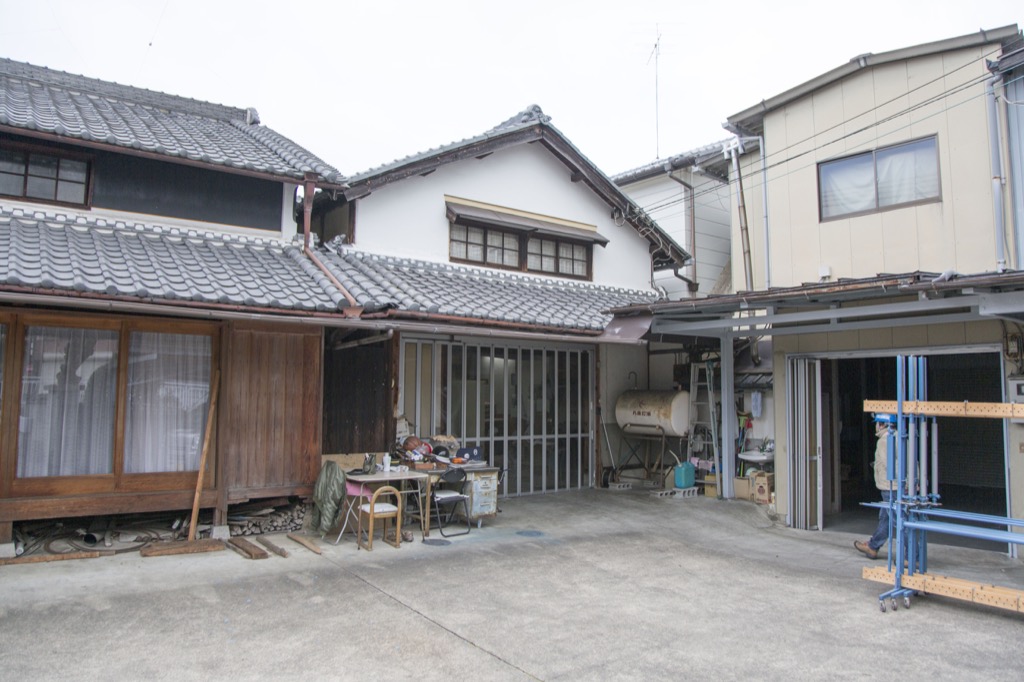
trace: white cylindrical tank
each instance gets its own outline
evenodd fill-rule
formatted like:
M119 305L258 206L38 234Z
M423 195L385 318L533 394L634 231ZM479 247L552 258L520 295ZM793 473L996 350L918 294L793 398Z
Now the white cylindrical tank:
M632 390L622 393L616 401L615 410L616 423L627 433L646 435L663 435L677 437L685 435L689 428L689 393L685 391L646 391Z

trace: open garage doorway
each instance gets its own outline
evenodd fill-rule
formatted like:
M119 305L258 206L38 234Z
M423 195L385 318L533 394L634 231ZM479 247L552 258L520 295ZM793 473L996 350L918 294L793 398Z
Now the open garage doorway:
M835 381L830 442L823 454L832 464L823 470L831 473L823 485L824 529L871 534L877 519L877 511L859 504L880 499L872 477L875 440L871 415L863 413L863 400L868 399L896 399L896 360L892 357L823 360L823 374ZM1007 515L1006 462L1003 421L990 419L939 418L939 491L943 506L953 509L1002 516ZM1000 355L994 351L928 355L928 399L935 401L1003 402L1003 372ZM963 545L1005 552L1006 545L932 533L928 542Z

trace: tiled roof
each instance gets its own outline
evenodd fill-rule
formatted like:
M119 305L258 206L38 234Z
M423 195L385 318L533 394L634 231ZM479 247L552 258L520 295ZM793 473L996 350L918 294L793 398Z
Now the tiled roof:
M386 173L391 170L433 157L441 156L447 152L487 140L518 129L527 128L538 123L550 126L551 117L544 114L540 106L534 104L496 126L480 134L423 151L415 153L368 170L349 176L350 184L355 184Z
M195 302L206 304L302 311L337 311L344 298L302 252L301 245L279 241L222 234L203 234L164 227L38 212L30 213L0 205L0 288L43 290L144 299L160 303Z
M695 165L721 165L723 156L723 148L732 142L733 138L729 138L724 140L706 145L678 154L663 159L659 159L639 167L622 172L612 176L612 181L621 186L667 173L678 169L689 168ZM748 146L756 147L757 141L749 141Z
M522 325L535 325L579 331L602 331L611 319L604 311L617 306L654 302L657 298L655 292L614 288L581 282L490 271L482 269L376 255L349 249L323 252L320 257L368 314L394 309L399 317L404 313L423 313Z
M338 170L282 135L260 124L256 110L233 108L67 73L0 58L0 126L52 134L56 136L147 152L163 156L298 180L309 172L317 174L321 183L341 185L345 179Z

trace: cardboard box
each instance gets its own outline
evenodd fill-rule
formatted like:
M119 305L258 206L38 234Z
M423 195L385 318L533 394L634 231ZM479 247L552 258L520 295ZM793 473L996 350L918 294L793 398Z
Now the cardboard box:
M753 500L759 504L767 504L771 503L772 494L774 491L774 474L761 472L755 476L753 484Z
M717 479L716 474L706 473L703 478L704 496L717 497L718 493L717 488Z
M735 499L752 500L752 493L753 487L751 479L747 477L734 477L734 487Z

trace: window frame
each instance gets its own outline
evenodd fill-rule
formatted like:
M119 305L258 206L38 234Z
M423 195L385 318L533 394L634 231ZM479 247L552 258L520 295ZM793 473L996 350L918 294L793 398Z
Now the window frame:
M208 322L172 319L136 319L124 317L88 316L41 312L7 315L0 311L0 324L7 324L6 357L0 360L5 363L3 402L0 406L0 443L11 444L0 455L4 473L11 496L61 496L69 494L97 494L101 493L166 491L194 488L197 471L130 473L124 472L125 442L127 425L128 361L131 333L140 331L173 334L192 334L209 336L211 345L210 372L211 389L216 370L220 363L220 324ZM115 396L112 473L17 478L19 443L18 425L20 418L26 333L28 327L54 327L111 330L118 331L117 374ZM210 456L207 463L207 471L215 470L215 429L211 436Z
M449 245L448 252L450 261L456 263L570 279L582 281L593 281L593 244L583 240L568 239L563 237L534 230L520 230L496 227L475 221L453 221L449 220ZM482 247L484 251L483 260L475 260L468 258L460 258L452 255L453 233L456 226L468 229L478 229L483 231ZM493 233L516 237L518 244L518 264L513 266L487 261L488 235ZM529 257L528 250L530 243L533 239L555 242L555 272L529 267ZM573 248L582 246L585 251L585 261L586 273L582 275L560 272L561 261L560 248L563 244ZM460 243L469 244L468 240Z
M860 152L818 162L816 168L817 192L819 223L830 222L933 203L940 203L942 199L941 157L937 133L880 147L864 152ZM934 141L934 154L937 192L935 196L879 206L879 180L877 156L880 154L925 141ZM822 169L831 165L860 159L866 157L871 157L874 207L868 209L828 216L824 216L824 204L822 176Z
M91 155L56 147L28 144L19 142L0 139L0 151L9 151L20 152L26 155L22 176L22 194L11 194L0 192L0 196L21 201L79 208L91 208L94 179L94 159ZM27 193L27 182L30 177L36 177L29 174L30 160L32 154L36 155L53 157L61 161L73 161L85 163L84 197L82 203L76 202L62 201L58 199L60 163L55 177L54 198L43 198L32 196ZM13 173L4 173L9 175Z

